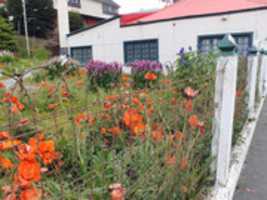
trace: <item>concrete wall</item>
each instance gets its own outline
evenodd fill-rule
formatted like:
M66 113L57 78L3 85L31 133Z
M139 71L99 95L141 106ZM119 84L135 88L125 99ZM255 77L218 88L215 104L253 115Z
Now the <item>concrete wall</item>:
M180 48L184 47L186 48L190 46L195 50L197 49L197 42L198 36L203 35L230 33L253 32L253 41L255 45L257 45L267 38L267 28L265 19L267 19L267 10L259 10L257 11L245 12L225 15L196 18L177 20L141 25L125 27L120 27L119 19L114 20L102 25L68 37L68 43L70 47L87 46L91 45L93 48L93 58L108 61L115 61L124 62L123 43L125 41L149 39L159 39L159 58L162 63L174 61Z

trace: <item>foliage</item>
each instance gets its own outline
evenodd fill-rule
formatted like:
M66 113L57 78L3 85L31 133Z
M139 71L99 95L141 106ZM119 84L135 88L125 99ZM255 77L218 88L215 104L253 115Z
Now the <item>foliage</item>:
M106 63L104 62L91 60L87 63L86 68L88 72L88 87L91 89L96 90L98 87L106 89L109 89L117 85L120 80L120 76L122 71L122 67L119 63L113 62L115 63Z
M83 28L84 24L83 25L83 20L80 14L75 12L70 12L69 15L70 31L73 31L78 30L82 28Z
M132 63L129 64L129 65L132 69L133 78L134 86L135 88L139 88L152 87L152 86L157 84L159 79L159 77L162 71L162 66L160 63L153 61L146 60L142 60L140 61L136 61Z
M183 49L179 52L180 57L177 61L176 66L176 71L172 74L174 74L174 79L176 82L176 87L180 88L181 89L187 86L191 86L193 88L197 88L205 86L206 82L207 84L211 75L215 73L216 63L216 56L212 54L205 55L196 53L197 52L191 52L185 53ZM187 79L183 78L185 77L189 77ZM213 78L215 78L214 75Z
M15 57L14 54L8 51L0 51L0 63L13 63L15 61Z
M40 69L43 72L37 71L33 74L39 77L38 81L26 83L21 81L11 90L6 90L4 84L0 85L0 99L6 98L11 93L14 98L8 103L0 102L0 131L8 131L12 137L23 138L23 143L29 144L29 138L36 137L36 133L43 132L44 136L55 143L56 151L62 154L60 163L56 158L55 165L47 167L48 171L43 173L41 181L36 183L36 187L42 186L42 199L115 199L119 200L126 199L141 199L200 200L205 198L208 186L213 182L209 169L211 161L211 130L214 111L214 85L215 74L212 57L205 58L211 60L209 67L202 63L210 63L203 57L197 59L195 54L192 65L196 65L195 60L201 61L198 69L202 74L198 72L196 66L187 65L193 72L198 74L198 80L191 81L192 75L179 66L174 74L156 76L158 83L157 90L150 87L139 89L135 88L134 75L122 75L121 80L108 90L96 87L97 92L88 91L86 83L91 71L91 76L103 78L102 73L111 72L120 74L121 66L94 61L87 65L87 70L67 65L63 66L59 64ZM0 186L11 186L13 177L17 172L13 169L5 169L4 173L0 174ZM149 82L154 81L157 67L147 69L149 71L142 76ZM16 157L12 155L4 155L12 161L16 161ZM143 67L148 65L138 65Z
M0 18L0 50L2 50L15 51L16 49L15 39L15 35L14 33L11 25L7 23L5 19L1 17Z
M49 32L54 29L54 22L56 14L54 9L53 6L53 1L51 0L45 0L47 1L39 0L29 0L27 1L26 2L26 9L28 21L28 27L30 36L38 37L42 37L42 38L46 37ZM22 3L21 1L13 0L7 0L7 7L9 14L9 15L14 16L14 25L16 30L21 34L25 33L24 32L23 18Z

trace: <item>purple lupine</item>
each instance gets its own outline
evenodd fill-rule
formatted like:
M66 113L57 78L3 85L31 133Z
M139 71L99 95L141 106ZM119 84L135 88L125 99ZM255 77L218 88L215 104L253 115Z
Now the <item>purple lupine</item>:
M159 62L146 60L138 60L136 61L131 63L128 65L132 68L133 72L139 72L148 71L161 72L162 70L162 66Z
M86 68L88 72L92 74L99 75L106 73L110 73L117 74L122 72L122 65L117 62L108 63L101 61L95 60L91 60L86 64Z

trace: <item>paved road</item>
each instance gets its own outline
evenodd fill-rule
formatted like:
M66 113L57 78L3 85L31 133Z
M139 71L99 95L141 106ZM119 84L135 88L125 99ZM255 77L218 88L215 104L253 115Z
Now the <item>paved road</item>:
M256 131L251 145L245 165L240 178L236 193L235 192L234 200L267 200L267 100L264 104L260 119L256 128Z

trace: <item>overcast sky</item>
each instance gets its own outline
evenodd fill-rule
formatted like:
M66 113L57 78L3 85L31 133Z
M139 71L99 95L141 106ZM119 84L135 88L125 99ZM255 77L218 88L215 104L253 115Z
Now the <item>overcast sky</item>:
M144 10L152 10L157 9L163 7L164 4L159 1L161 0L115 0L115 2L116 2L121 6L120 13L127 13L136 12Z

